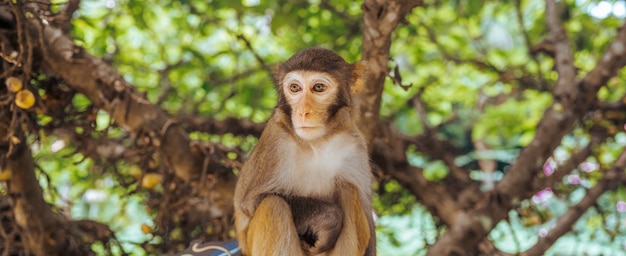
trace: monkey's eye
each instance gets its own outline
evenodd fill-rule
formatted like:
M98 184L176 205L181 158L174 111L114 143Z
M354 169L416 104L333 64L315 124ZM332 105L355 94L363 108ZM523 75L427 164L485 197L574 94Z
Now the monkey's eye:
M312 88L314 92L319 92L317 93L325 91L327 87L325 84L320 83L316 83L313 87L314 88Z
M298 84L292 83L294 84L290 84L290 91L295 93L296 92L301 91L301 86Z

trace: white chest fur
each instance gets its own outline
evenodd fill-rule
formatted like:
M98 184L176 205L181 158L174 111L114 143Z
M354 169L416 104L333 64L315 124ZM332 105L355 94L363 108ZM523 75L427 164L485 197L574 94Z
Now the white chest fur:
M310 196L323 197L328 196L334 191L335 181L338 178L351 182L368 186L370 173L367 155L360 147L356 139L348 134L340 134L322 143L313 144L305 148L299 146L294 142L286 142L283 148L277 174L272 183L278 188L284 189L288 192L302 196Z

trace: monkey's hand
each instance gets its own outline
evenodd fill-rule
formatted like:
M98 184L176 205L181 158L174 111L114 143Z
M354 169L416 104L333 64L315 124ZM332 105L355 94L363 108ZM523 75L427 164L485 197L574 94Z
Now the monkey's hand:
M236 200L234 200L234 205L236 209L237 209L246 216L246 217L251 218L255 212L260 202L268 195L272 195L274 193L269 193L257 194L249 193L244 196L239 197L241 198L236 198Z
M313 198L295 197L286 199L291 207L295 226L299 236L302 249L311 254L318 254L329 250L334 247L343 226L343 212L340 206L336 203Z

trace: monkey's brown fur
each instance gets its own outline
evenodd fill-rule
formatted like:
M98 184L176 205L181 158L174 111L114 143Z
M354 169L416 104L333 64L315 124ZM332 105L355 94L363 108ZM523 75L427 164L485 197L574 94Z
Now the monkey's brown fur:
M278 104L258 142L241 171L235 192L235 222L238 239L244 255L375 255L375 236L371 205L371 175L365 142L356 125L352 104L351 94L362 86L365 66L361 63L349 64L332 51L320 48L308 48L296 54L284 63L277 66L274 77L279 96ZM312 91L310 86L324 83L325 91ZM301 137L311 130L320 132L320 136ZM304 89L289 91L290 83L294 83ZM297 134L296 129L306 130Z
M286 197L286 202L290 205L294 223L300 240L300 243L305 252L314 255L327 251L333 248L336 243L338 237L343 226L343 212L337 201L327 201L313 198L301 197L292 197Z

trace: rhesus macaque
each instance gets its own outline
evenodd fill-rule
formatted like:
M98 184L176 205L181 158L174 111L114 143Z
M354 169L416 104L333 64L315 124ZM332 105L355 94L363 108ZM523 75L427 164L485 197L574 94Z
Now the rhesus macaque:
M372 180L366 144L356 125L356 116L352 108L352 95L363 86L365 66L361 61L351 65L332 51L320 48L308 48L296 54L275 69L274 79L279 95L278 104L258 142L241 170L234 197L236 233L243 254L248 256L265 255L331 255L346 256L375 255L375 237L371 201L371 184Z

